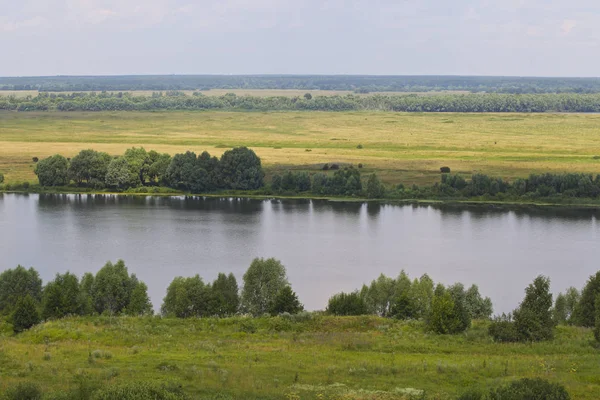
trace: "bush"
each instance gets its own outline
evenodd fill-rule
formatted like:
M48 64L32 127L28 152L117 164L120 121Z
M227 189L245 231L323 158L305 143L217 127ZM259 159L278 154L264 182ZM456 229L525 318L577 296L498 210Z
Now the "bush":
M350 293L340 293L333 296L329 299L327 309L326 311L331 314L338 316L345 316L364 315L368 314L368 308L366 303L362 296L357 291Z
M357 149L363 149L363 145L362 144L358 144L357 147Z
M528 378L524 378L505 386L490 393L492 399L513 400L533 400L537 399L552 400L569 400L570 397L564 386L557 383L552 383L546 380L539 378L530 379Z
M18 300L12 317L13 329L15 333L19 333L32 327L40 322L40 316L37 307L36 301L28 294L25 297Z
M0 184L4 182L4 176L1 172L0 175Z
M42 400L42 393L41 388L37 384L29 382L23 382L25 383L20 383L15 386L8 388L4 393L2 399L9 400Z
M329 164L327 164L327 163L323 165L322 170L326 171L330 169Z
M63 186L69 183L68 171L69 163L65 157L57 154L42 160L37 163L34 172L38 177L39 183L43 186Z
M363 164L361 163L359 163L358 166L359 169L362 169L363 168Z
M449 167L445 166L443 167L441 167L440 170L441 173L451 173L451 169Z
M39 161L39 158L37 157L33 157L32 160L35 164L36 163Z
M291 288L290 286L286 286L278 292L275 298L271 307L270 313L273 315L278 315L284 313L292 314L296 314L304 310L304 306L300 303L296 294Z
M488 329L488 333L495 341L500 342L517 342L518 338L517 331L514 322L508 317L505 316L494 320L490 325Z
M119 385L109 386L100 390L93 396L93 400L112 400L116 399L123 400L144 400L148 399L157 400L183 400L187 398L181 387L173 385L160 385L155 383L145 382L139 382L135 383L130 383Z

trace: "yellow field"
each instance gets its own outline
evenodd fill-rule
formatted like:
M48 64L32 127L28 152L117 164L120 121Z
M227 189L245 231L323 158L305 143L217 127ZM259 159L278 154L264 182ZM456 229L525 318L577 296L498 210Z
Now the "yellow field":
M376 170L386 183L424 184L438 181L440 166L448 166L455 172L470 174L476 171L511 179L534 172L556 172L571 171L600 173L600 115L568 114L436 114L372 112L208 112L87 112L63 113L57 112L23 113L8 112L0 113L0 171L5 174L6 182L36 181L33 171L32 156L41 158L57 153L72 157L82 149L91 148L115 155L134 145L172 154L188 150L199 152L206 150L217 156L230 147L244 145L253 148L261 158L268 171L291 166L317 170L323 162L363 163L366 171Z

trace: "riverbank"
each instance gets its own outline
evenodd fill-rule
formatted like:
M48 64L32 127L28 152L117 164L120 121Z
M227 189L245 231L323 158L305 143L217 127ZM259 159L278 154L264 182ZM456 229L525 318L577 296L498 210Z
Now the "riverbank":
M545 209L600 210L600 199L585 199L571 198L569 202L564 201L558 202L548 198L535 201L527 201L491 199L465 199L455 198L421 199L405 198L407 199L392 198L370 199L365 197L323 196L315 196L309 193L304 193L296 195L268 194L262 194L255 191L248 192L240 191L226 191L215 193L201 193L195 194L162 187L148 187L148 191L133 190L120 192L103 190L94 190L90 188L62 187L48 189L36 186L31 186L27 189L13 190L0 190L0 193L27 194L85 195L139 196L180 197L232 198L262 200L276 199L281 200L313 200L334 202L361 203L401 205L429 205L466 208L467 207L510 209L519 209L538 208Z
M595 399L600 387L597 371L598 350L591 345L593 337L590 329L559 326L555 340L533 344L494 344L487 334L487 322L477 320L464 335L444 336L427 333L422 322L393 320L376 317L332 317L310 314L301 318L284 318L168 319L153 317L101 317L69 318L45 323L17 336L7 333L7 327L2 325L2 355L0 359L0 390L20 382L35 381L48 393L86 388L91 391L101 386L136 381L179 384L192 398L213 399L398 399L419 398L452 399L470 387L489 388L524 377L539 377L563 384L575 399Z

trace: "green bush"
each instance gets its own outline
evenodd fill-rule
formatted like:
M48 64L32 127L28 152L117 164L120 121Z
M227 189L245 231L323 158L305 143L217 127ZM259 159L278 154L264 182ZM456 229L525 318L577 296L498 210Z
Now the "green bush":
M1 172L0 175L0 184L4 182L4 176Z
M28 295L18 300L12 317L13 328L15 333L19 333L32 327L40 322L40 316L37 307L36 301L28 294Z
M7 389L4 393L2 399L9 400L42 400L42 393L41 388L37 384L29 382L24 382L16 385Z
M137 382L125 384L110 386L100 390L93 395L93 400L145 400L149 399L156 400L183 400L188 398L183 392L181 387L172 385L166 386L148 382Z
M517 342L519 338L518 337L516 328L514 322L505 316L504 318L495 319L490 325L488 329L488 333L495 341L500 342Z
M493 389L487 393L472 389L459 396L458 400L569 400L570 397L564 386L557 383L552 383L546 380L539 378L530 379L524 378L497 389Z
M357 292L350 293L340 293L333 296L329 299L327 309L326 311L331 314L339 316L343 316L364 315L369 314L367 304L361 295Z
M278 315L283 313L296 314L303 311L304 307L300 302L296 294L289 285L279 291L275 297L270 310L271 315Z

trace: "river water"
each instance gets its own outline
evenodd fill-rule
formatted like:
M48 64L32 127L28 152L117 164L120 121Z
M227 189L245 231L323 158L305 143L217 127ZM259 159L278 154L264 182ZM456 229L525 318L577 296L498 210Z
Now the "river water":
M32 195L0 194L0 271L20 265L37 268L45 282L59 272L69 271L81 275L85 272L96 272L107 261L125 260L127 267L147 284L155 308L159 309L167 287L173 277L199 275L211 282L219 272L234 272L241 286L242 276L254 257L276 257L286 266L289 280L308 310L325 309L329 296L340 291L351 291L374 279L381 273L396 277L403 268L413 278L426 273L436 282L478 284L482 294L492 298L495 312L507 312L515 308L522 299L525 287L539 274L550 276L552 292L557 293L570 286L582 287L588 277L600 268L600 225L598 212L561 209L506 210L501 208L388 205L301 200L257 200L224 198L134 197L99 195Z

